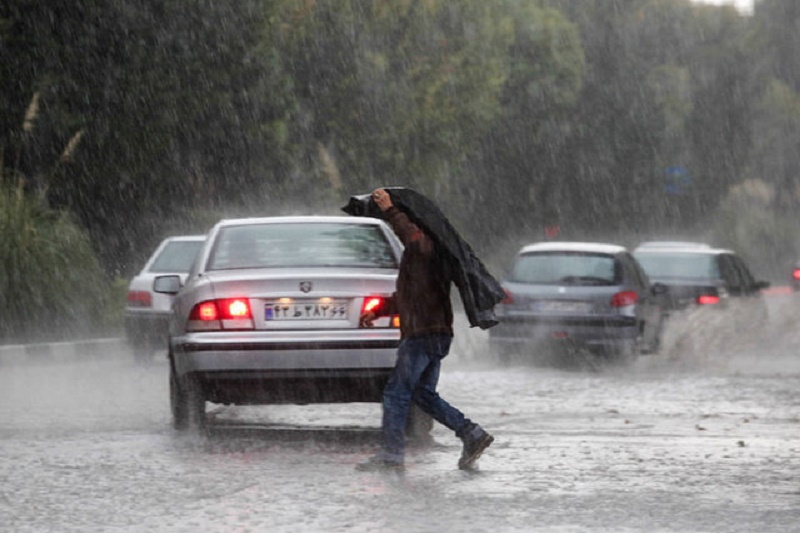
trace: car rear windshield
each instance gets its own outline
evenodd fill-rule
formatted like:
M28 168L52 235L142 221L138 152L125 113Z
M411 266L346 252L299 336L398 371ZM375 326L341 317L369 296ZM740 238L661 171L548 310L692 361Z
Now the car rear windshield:
M579 252L562 252L542 252L530 253L519 256L510 275L510 281L533 284L562 285L568 284L575 285L613 285L619 283L620 273L614 257L606 254Z
M397 261L390 244L380 228L374 225L353 224L305 223L270 223L224 227L218 232L207 270L219 270L243 268L279 267L361 267L397 269Z
M713 254L683 253L658 253L636 252L635 256L650 278L708 279L719 279L720 275L717 262Z
M203 245L203 241L170 241L162 250L150 266L149 271L158 273L171 272L188 272L190 269L199 251Z

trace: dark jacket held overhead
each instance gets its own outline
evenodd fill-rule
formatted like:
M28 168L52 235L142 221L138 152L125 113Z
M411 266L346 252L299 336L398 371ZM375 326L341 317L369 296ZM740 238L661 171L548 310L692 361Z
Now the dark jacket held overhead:
M505 298L505 294L499 282L491 275L466 242L461 237L438 207L431 200L411 189L395 187L385 189L391 198L393 205L426 233L433 241L447 276L458 288L470 326L487 329L497 324L497 320L494 314L494 306ZM370 194L351 197L349 203L341 209L351 215L385 218L373 201Z

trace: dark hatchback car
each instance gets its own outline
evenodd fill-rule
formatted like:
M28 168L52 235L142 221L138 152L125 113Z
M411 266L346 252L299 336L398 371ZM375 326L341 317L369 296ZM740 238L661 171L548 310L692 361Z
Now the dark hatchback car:
M762 291L771 285L765 281L758 281L740 256L731 250L715 248L708 245L662 246L656 242L638 247L634 254L652 279L668 287L667 301L671 321L675 326L670 330L680 332L677 338L678 353L691 352L702 354L721 350L738 349L758 342L768 330L769 313Z
M601 243L547 242L524 246L518 254L509 275L502 283L507 295L507 299L496 307L499 324L489 331L491 348L503 361L525 353L531 357L537 357L539 347L562 354L564 347L569 350L582 349L616 360L633 358L641 352L653 352L659 349L664 316L662 298L665 288L659 285L652 285L645 272L631 254L623 246Z
M669 288L667 301L670 311L685 309L690 306L716 306L721 309L731 307L735 300L752 308L760 315L766 316L766 307L760 291L770 286L769 282L756 280L751 271L740 256L732 250L716 248L706 244L686 243L680 246L669 243L650 242L639 246L634 251L634 255L652 280L663 284Z

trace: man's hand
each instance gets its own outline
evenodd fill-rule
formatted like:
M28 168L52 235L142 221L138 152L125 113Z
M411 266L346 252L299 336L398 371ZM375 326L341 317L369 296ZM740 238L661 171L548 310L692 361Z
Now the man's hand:
M383 213L393 206L390 195L383 189L377 189L372 193L372 197L376 204Z
M359 323L359 327L365 327L369 328L373 327L373 323L376 318L375 312L369 311L360 316Z

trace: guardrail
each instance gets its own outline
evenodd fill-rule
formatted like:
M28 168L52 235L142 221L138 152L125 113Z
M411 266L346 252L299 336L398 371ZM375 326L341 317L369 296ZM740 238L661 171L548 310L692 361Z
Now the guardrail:
M99 338L70 341L8 345L0 345L0 364L11 364L27 362L85 359L101 358L105 356L111 351L118 351L127 348L124 338Z

